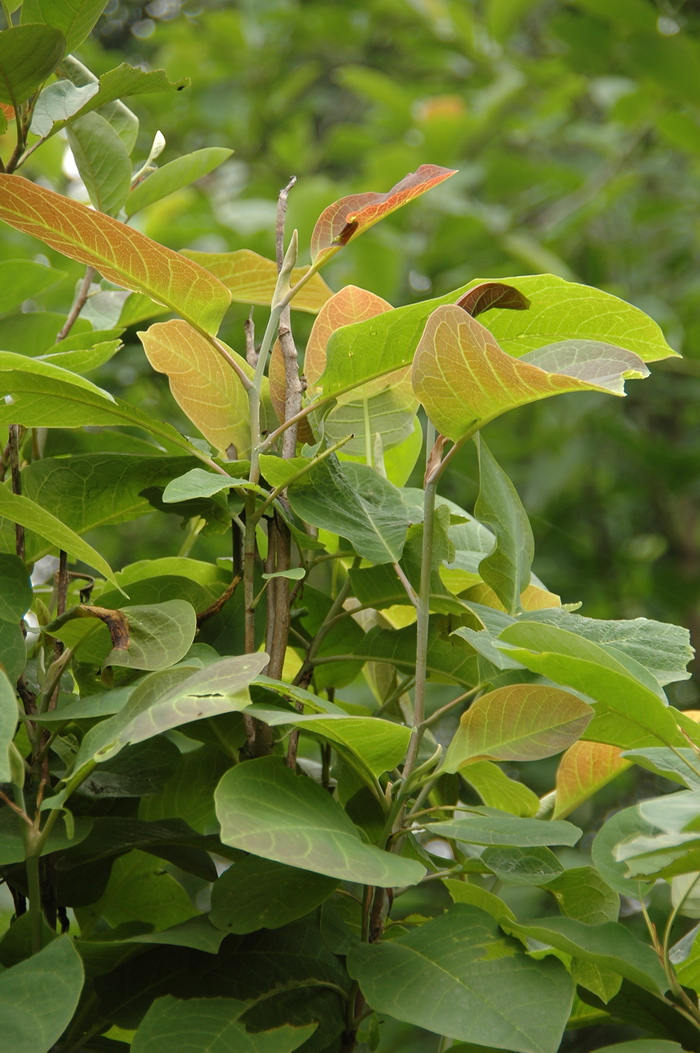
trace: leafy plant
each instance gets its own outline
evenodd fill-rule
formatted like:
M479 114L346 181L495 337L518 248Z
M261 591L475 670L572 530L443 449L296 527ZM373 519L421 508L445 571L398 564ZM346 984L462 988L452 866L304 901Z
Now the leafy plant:
M455 173L426 163L385 192L345 196L321 211L310 241L310 264L300 266L297 231L285 238L285 212L293 181L278 196L275 262L250 251L176 253L125 222L227 159L228 150L206 148L156 168L162 136L134 175L137 122L122 98L185 86L125 64L96 78L71 55L101 13L102 2L74 5L27 0L0 36L0 102L16 140L0 174L0 219L87 269L57 333L50 313L17 310L62 277L53 266L22 258L5 270L1 307L23 349L0 351L1 422L9 428L4 463L0 623L0 863L17 915L0 943L0 1019L16 1053L185 1050L320 1051L381 1048L387 1017L458 1043L526 1053L555 1053L567 1028L631 1023L650 1038L619 1043L621 1053L696 1049L700 1024L695 929L673 942L676 918L698 915L700 732L692 716L669 706L662 687L687 676L688 633L651 621L598 621L573 613L533 575L533 534L517 491L481 437L482 428L511 410L568 391L624 394L624 383L674 353L651 318L610 294L550 275L471 280L444 296L399 308L355 285L332 293L318 273L326 262L384 217ZM143 323L142 348L199 436L193 438L85 378L117 354L125 327ZM583 831L566 817L632 764L681 784L680 792L617 812L598 832L586 865L567 865ZM83 534L153 512L187 521L186 549L115 569ZM65 127L92 208L16 174L35 151ZM480 488L473 514L438 493L443 473L468 446L473 448ZM260 347L250 318L242 357L218 336L230 301L270 306ZM660 936L643 902L657 876L670 881L673 905ZM315 314L300 373L290 311ZM84 315L100 295L119 308L110 328L97 329ZM543 793L527 764L560 755L552 791ZM28 566L58 552L54 582L28 582ZM51 448L52 436L85 427L82 453ZM647 934L620 920L620 896L638 901ZM205 532L219 549L212 560L190 558L190 549ZM407 486L424 449L424 486Z

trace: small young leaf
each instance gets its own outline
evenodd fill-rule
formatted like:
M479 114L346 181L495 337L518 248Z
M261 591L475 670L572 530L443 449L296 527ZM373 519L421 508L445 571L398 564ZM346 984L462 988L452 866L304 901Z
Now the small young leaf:
M429 190L456 173L452 170L429 164L423 165L414 173L410 173L386 193L360 193L343 198L324 209L315 226L311 240L311 257L315 265L319 266L361 233L409 201Z
M131 190L125 205L126 215L130 217L147 206L164 198L208 174L234 154L230 149L212 147L195 151L177 158L148 175Z

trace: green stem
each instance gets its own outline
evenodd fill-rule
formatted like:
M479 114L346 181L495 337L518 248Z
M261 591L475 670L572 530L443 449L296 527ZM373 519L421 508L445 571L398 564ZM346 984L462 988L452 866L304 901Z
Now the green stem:
M309 470L317 465L330 456L347 443L353 437L350 435L340 440L317 456L310 460L300 469L288 478L284 483L277 486L257 509L255 513L255 521L259 521L263 514L284 491L291 485L306 474Z
M25 864L27 879L32 947L32 954L38 953L42 947L42 911L39 863L41 848L39 833L36 826L29 828L24 827L25 854Z

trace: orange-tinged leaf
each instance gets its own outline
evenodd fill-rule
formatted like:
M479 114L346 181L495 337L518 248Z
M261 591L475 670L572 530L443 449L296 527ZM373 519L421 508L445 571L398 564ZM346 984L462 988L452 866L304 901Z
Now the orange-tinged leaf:
M0 218L16 229L39 239L70 258L94 267L105 278L126 289L143 293L210 333L215 333L230 302L230 293L218 279L192 261L112 218L18 176L0 174Z
M533 611L557 607L561 607L561 597L537 585L530 583L521 594L520 601L521 606L524 611ZM492 588L482 581L472 586L464 593L464 598L505 612L505 607Z
M13 106L9 104L0 103L0 110L8 121L15 120L15 111Z
M512 286L499 282L486 282L473 287L455 303L473 317L490 309L495 308L517 310L526 310L530 305L530 300Z
M145 332L138 333L151 366L156 370L167 375L173 396L187 416L217 451L231 459L230 446L236 447L234 456L245 457L250 449L249 411L247 394L235 373L200 334L183 320L171 320L163 323L155 323ZM252 368L234 352L228 349L247 375L253 376Z
M446 772L454 772L471 760L522 761L536 760L551 756L562 751L577 740L593 717L594 709L578 698L558 688L539 684L515 684L497 689L479 698L461 718L460 725L447 751L443 767Z
M369 291L350 284L333 295L321 308L314 322L307 344L304 363L304 372L309 386L314 386L324 371L326 363L326 349L330 336L339 328L374 317L392 309L392 305L381 297Z
M410 173L386 193L364 193L351 195L333 203L324 210L315 225L311 240L311 257L316 265L323 262L345 245L367 229L409 201L429 190L457 172L434 164L421 165L415 173Z
M182 254L197 263L216 276L230 291L235 302L267 306L271 303L277 280L278 273L276 263L251 250L242 249L231 252L217 253L183 250ZM291 308L316 314L333 294L320 274L314 274L290 303ZM296 284L308 270L308 265L292 269L291 284Z
M548 370L521 358L513 358L502 350L489 330L456 305L442 305L430 315L415 354L413 366L413 387L430 418L441 433L454 441L460 440L479 424L484 424L510 409L560 393L590 389L623 396L622 378L629 376L644 376L649 372L643 362L632 352L602 344L593 345L601 349L599 362L588 348L593 342L571 340L530 353L546 363L571 359L565 368L571 372Z
M561 818L569 814L619 774L630 766L631 762L621 756L621 750L614 746L596 742L580 741L573 744L563 756L557 772L556 783L556 801L553 818Z

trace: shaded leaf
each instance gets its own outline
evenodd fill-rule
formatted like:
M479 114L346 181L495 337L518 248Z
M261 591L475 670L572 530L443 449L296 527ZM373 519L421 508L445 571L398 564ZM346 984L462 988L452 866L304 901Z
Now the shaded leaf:
M14 782L12 765L9 752L14 736L19 716L18 705L13 686L0 667L0 783L7 783Z
M7 1049L15 1053L49 1053L68 1025L76 1009L83 984L83 966L69 936L62 936L28 959L0 973L0 1026ZM42 997L36 998L39 990Z
M188 257L213 274L229 289L235 302L268 306L271 302L276 287L278 274L276 263L249 249L240 249L232 252L218 253L183 250L182 254ZM322 277L316 273L302 288L290 303L291 308L314 314L319 311L332 294ZM290 281L293 286L309 271L307 266L293 268Z
M574 988L561 963L551 958L536 962L525 954L517 942L502 935L494 919L482 910L465 904L456 904L441 916L396 939L371 945L357 943L351 950L347 962L350 975L357 979L368 1002L375 1010L443 1035L524 1053L556 1053L567 1019Z
M102 115L92 112L71 123L67 130L68 140L77 168L90 197L91 202L97 210L114 217L121 208L128 194L132 176L131 160L121 139Z
M5 314L20 306L25 300L33 298L65 277L66 273L31 260L20 260L4 260L0 262L0 314Z
M27 569L23 561L16 555L0 553L0 619L9 622L18 622L28 609L31 604L33 595L31 583Z
M617 921L620 907L619 895L608 885L593 866L570 868L545 886L553 895L563 915L591 925L599 925L605 922Z
M456 771L471 759L484 757L496 760L536 760L559 753L579 737L593 717L593 709L580 699L557 688L539 684L516 684L497 689L479 698L461 718L459 727L447 751L443 767L446 772Z
M554 814L555 818L562 818L570 813L618 775L630 766L630 762L625 760L617 747L599 742L589 742L581 741L573 744L564 755L557 770L556 787L556 800Z
M518 290L513 287L500 282L485 282L472 288L457 300L456 305L464 310L473 317L491 309L497 308L512 310L527 310L530 306L530 301Z
M514 817L497 814L495 809L484 809L484 814L476 813L472 815L441 822L431 823L425 827L430 835L476 844L491 845L513 845L519 847L562 845L574 846L582 836L582 832L578 827L565 822Z
M340 806L322 788L305 777L294 774L279 758L261 758L241 764L224 775L215 793L217 814L222 827L221 838L224 843L262 857L339 879L385 887L418 883L425 869L417 862L388 853L363 842L357 829Z
M229 932L244 934L263 928L276 929L302 917L317 907L332 894L338 884L338 880L253 855L249 855L233 865L221 875L213 885L210 918L212 924Z
M515 614L520 608L522 594L530 582L531 566L534 555L534 539L528 517L512 482L495 460L481 437L475 438L479 461L479 492L474 511L477 520L495 533L496 541L494 549L478 563L478 571L484 582L493 589L508 613Z
M66 45L63 35L54 27L38 24L13 26L0 32L0 103L9 104L18 108L53 71L64 53Z
M632 806L616 813L607 820L595 836L591 850L592 862L607 884L620 894L642 900L650 891L652 882L641 880L634 880L628 877L626 864L616 858L615 849L620 842L638 835L652 835L655 828L640 815L636 806Z
M230 301L230 294L219 281L196 264L131 228L78 203L18 176L0 174L0 218L20 231L38 238L70 258L94 267L105 278L124 288L144 293L209 332L216 332ZM92 110L99 93L88 104Z
M273 1030L249 1032L239 1018L248 1008L246 1003L227 998L190 998L183 1001L167 996L158 999L152 1004L133 1039L131 1046L133 1053L172 1053L173 1043L177 1044L178 1053L227 1053L235 1049L236 1053L291 1053L312 1035L317 1025L313 1024L297 1027L286 1025Z
M532 363L526 357L514 358L501 349L491 332L457 306L446 305L437 308L429 317L415 354L412 377L415 392L433 423L441 433L456 441L510 409L560 393L581 390L603 391L619 395L624 395L623 378L645 377L649 371L642 360L631 352L601 344L586 346L582 341L569 341L553 350L543 349L532 353Z
M366 193L350 195L337 201L325 209L317 221L311 237L311 259L318 266L367 229L400 207L453 175L455 171L435 165L421 165L415 173L410 173L386 193Z
M554 853L545 847L537 847L526 848L497 846L485 848L480 860L505 884L521 887L545 885L564 872L564 868Z

